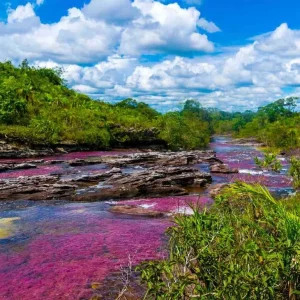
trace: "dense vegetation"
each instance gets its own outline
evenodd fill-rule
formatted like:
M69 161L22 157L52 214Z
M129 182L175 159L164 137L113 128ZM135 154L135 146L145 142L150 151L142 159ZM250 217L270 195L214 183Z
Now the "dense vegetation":
M195 101L187 101L182 111L161 114L144 103L139 103L132 99L127 99L114 105L100 101L95 101L84 95L67 88L66 83L62 77L62 71L43 68L37 68L29 66L26 60L18 67L14 67L10 62L0 63L0 134L17 138L22 141L31 144L40 144L53 145L68 141L75 144L86 145L90 147L104 148L120 146L137 146L141 144L156 143L166 144L169 148L176 149L180 148L193 149L206 146L210 139L211 129L208 122L206 111Z
M219 196L210 210L201 212L196 208L191 216L178 216L175 220L176 226L169 229L170 242L169 246L170 254L169 260L146 262L141 265L142 279L148 287L147 298L154 299L293 299L299 299L300 291L300 212L299 199L290 198L283 201L276 201L266 189L258 185L253 186L243 183L235 183Z
M126 99L114 105L100 101L93 100L87 96L76 92L68 88L62 76L62 70L30 67L25 59L18 68L8 62L0 63L0 134L10 137L15 137L24 142L31 144L40 144L53 145L66 142L98 148L103 148L161 143L172 149L194 149L206 146L212 133L231 133L241 137L255 137L270 147L289 149L300 145L300 114L295 111L297 97L281 99L264 107L259 108L258 112L231 113L220 111L216 109L203 109L197 101L187 100L180 111L161 114L144 103L139 103L132 99Z
M224 117L221 113L221 117L216 119L215 124L215 130L219 133L232 133L239 137L255 137L266 145L271 148L288 150L289 149L298 148L300 145L300 113L295 110L298 98L294 97L292 97L285 99L280 99L275 102L259 108L256 113L248 111L241 113L226 113Z

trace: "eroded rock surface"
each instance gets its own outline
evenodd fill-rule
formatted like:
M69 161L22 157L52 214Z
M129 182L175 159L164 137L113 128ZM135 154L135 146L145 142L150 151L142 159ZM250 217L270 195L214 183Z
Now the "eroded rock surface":
M38 167L35 164L31 163L22 163L20 164L0 164L0 172L4 172L10 170L18 170L33 169Z
M163 217L165 213L154 211L140 207L125 205L121 205L119 206L117 205L110 208L110 210L111 212L116 213L123 214L141 216L148 217L152 217L154 218L159 217Z
M228 174L234 174L239 172L238 169L234 168L230 168L228 165L221 163L216 163L218 164L213 164L210 168L211 173L215 173Z
M0 165L0 171L5 172L11 170L35 168L47 168L53 164L62 166L59 172L52 176L25 176L14 178L8 178L0 180L0 200L13 200L17 199L36 200L63 199L78 201L96 201L116 199L124 199L140 197L178 196L188 194L188 187L203 187L212 181L211 175L201 171L193 166L203 162L210 164L220 163L213 151L184 151L180 152L152 152L110 156L104 156L66 161L62 160L46 161L40 160L35 163L6 164ZM102 170L91 172L85 171L81 172L82 168L94 165L101 165Z
M31 177L20 177L16 178L4 179L0 180L0 200L17 200L21 199L30 200L40 200L61 199L68 198L75 192L76 186L74 185L59 182L59 176L33 176Z
M185 188L185 187L197 185L202 186L212 181L210 174L204 173L192 167L156 167L131 174L127 174L116 172L110 172L111 176L105 180L106 175L102 177L103 186L89 193L78 194L73 197L73 201L94 201L114 199L122 199L140 197L154 197L171 195L176 196L189 194Z
M251 138L251 137L249 138L239 138L231 140L226 143L231 144L233 144L247 146L260 147L265 146L265 144L259 141L255 138Z
M211 151L182 151L180 152L155 152L137 153L125 155L115 156L105 156L97 158L93 158L72 160L67 162L70 166L78 166L91 165L103 163L108 165L112 167L121 167L140 166L144 167L159 166L182 166L194 164L204 162L221 162L215 157L215 152Z

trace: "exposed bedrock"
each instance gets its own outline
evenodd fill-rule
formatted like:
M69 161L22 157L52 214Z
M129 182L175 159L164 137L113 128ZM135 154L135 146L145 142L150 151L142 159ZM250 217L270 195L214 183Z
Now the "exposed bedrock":
M59 183L59 176L33 176L31 177L20 177L16 178L4 179L0 180L0 200L42 200L59 199L63 199L69 197L75 192L76 186L71 184L63 183Z
M190 188L206 187L212 180L211 174L200 171L199 164L210 165L210 173L237 173L236 169L231 169L215 156L215 151L182 151L180 152L151 152L122 155L93 157L89 158L67 161L60 160L52 161L35 160L30 162L14 164L0 164L0 172L22 169L39 168L44 165L61 164L66 171L58 175L38 176L26 176L15 178L0 179L0 200L46 200L57 199L77 201L97 201L126 199L142 197L155 197L188 195ZM107 168L107 171L90 172L82 170L80 166L95 165L100 164Z
M153 210L147 209L140 207L133 206L129 205L117 205L110 208L110 210L111 212L121 214L132 215L148 217L156 218L159 217L163 217L165 214L162 212L158 212Z
M105 157L90 158L83 160L67 161L63 162L69 173L74 169L66 166L75 166L79 168L84 165L103 164L111 168L105 172L101 171L97 173L70 174L66 177L62 175L21 177L4 179L0 180L0 200L14 200L18 199L35 200L39 200L62 199L76 201L95 201L125 199L143 197L178 196L188 194L189 187L201 187L205 186L212 181L211 175L200 171L196 166L199 163L206 163L210 164L214 167L222 164L215 156L214 151L184 151L180 152L156 152L142 153ZM25 164L5 165L3 168L10 166L12 168L35 168L37 164L23 163ZM134 173L122 172L122 167L134 167ZM42 164L48 164L52 162L48 162L38 161ZM55 161L58 165L62 161Z
M192 186L202 186L212 181L210 174L203 173L194 168L188 167L155 167L143 171L131 174L124 174L122 173L114 174L103 182L103 186L89 193L77 194L73 196L73 201L91 201L115 199L122 199L140 197L154 197L172 195L184 195L188 194L185 187Z
M19 164L0 164L0 172L4 172L10 170L18 170L33 169L38 167L35 164L31 163L21 163Z
M211 164L210 169L211 173L215 173L228 174L232 174L240 172L237 170L239 169L233 168L234 169L231 168L227 165L223 163L217 163L212 165Z
M214 151L182 151L180 152L155 152L137 153L124 155L114 156L104 156L96 158L79 159L67 161L70 166L78 166L91 165L103 163L108 165L112 167L125 167L136 166L149 167L157 165L158 166L182 166L205 162L210 163L221 163L220 159L217 159Z
M236 138L238 139L234 139L226 142L229 144L235 144L239 145L248 146L260 147L265 146L265 144L259 141L255 138Z
M183 195L188 194L184 187L193 186L202 186L212 181L210 174L200 172L196 169L188 167L183 168L173 167L164 167L160 168L152 168L146 171L130 174L123 174L119 169L113 169L108 172L90 175L83 175L73 179L64 180L59 178L59 176L45 176L23 177L10 179L0 180L0 200L14 200L18 199L37 200L66 199L76 201L99 201L103 200L131 198L143 196L154 197L172 195ZM89 183L93 183L95 185L85 186Z

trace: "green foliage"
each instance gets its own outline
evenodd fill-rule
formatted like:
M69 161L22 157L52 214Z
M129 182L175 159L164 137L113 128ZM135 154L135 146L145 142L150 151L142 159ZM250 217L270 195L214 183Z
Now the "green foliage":
M163 115L144 103L140 103L133 99L126 99L114 105L92 99L67 88L66 83L62 77L62 69L37 68L29 66L28 62L24 60L19 67L14 67L10 62L0 63L0 133L17 138L31 144L44 144L53 145L61 142L68 141L97 148L104 148L120 146L135 146L150 143L162 139L161 143L167 144L174 149L184 148L189 149L194 149L206 146L209 141L210 132L208 122L208 113L199 106L195 111L191 112L188 101L186 109L179 113Z
M266 153L264 159L261 160L257 157L254 158L254 160L257 166L258 166L265 169L269 169L276 172L280 172L282 168L282 164L280 162L277 158L276 154L270 153Z
M297 97L291 97L284 99L280 99L263 107L260 107L256 113L250 111L246 111L243 113L231 113L221 112L217 110L210 110L210 114L212 119L212 126L215 133L220 134L229 133L239 137L256 137L258 141L260 141L270 148L281 149L292 149L300 146L300 113L295 111L298 99Z
M288 149L300 146L300 114L295 112L296 98L281 99L262 108L256 113L250 111L229 113L213 109L204 109L196 100L188 100L184 103L182 111L172 112L162 115L148 105L129 98L114 105L92 99L67 88L60 69L37 68L29 66L28 62L24 60L19 67L15 67L9 62L0 63L0 121L1 129L0 133L8 135L13 132L14 136L32 143L56 144L67 140L75 143L102 148L121 146L133 146L161 140L172 149L195 149L205 147L208 143L212 133L222 134L231 133L243 137L256 137L270 147ZM14 130L10 126L15 126ZM25 129L30 127L30 131Z
M295 158L297 157L292 157L290 161L290 165L289 174L293 179L293 184L296 189L300 188L300 159Z
M296 299L300 291L300 231L299 206L289 206L289 199L282 202L276 201L264 187L257 185L250 185L243 183L236 183L219 196L212 208L208 211L201 212L196 207L192 216L178 216L175 220L175 226L167 230L171 240L169 244L170 256L168 260L145 262L138 267L142 275L142 279L148 288L145 298L156 299Z
M166 141L171 149L177 150L181 148L190 149L195 149L200 148L208 144L210 139L210 135L209 124L201 119L200 117L193 114L189 114L186 112L182 113L176 112L171 112L173 113L168 113L161 118L159 124L159 128L161 128L160 138Z
M296 101L299 99L296 97L290 97L286 99L280 99L272 103L258 109L258 116L261 120L262 124L266 123L264 122L272 123L279 120L280 119L292 116L294 110L296 106Z

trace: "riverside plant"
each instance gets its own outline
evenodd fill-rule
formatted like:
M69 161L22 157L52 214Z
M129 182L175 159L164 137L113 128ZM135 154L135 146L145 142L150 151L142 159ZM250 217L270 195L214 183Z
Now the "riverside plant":
M289 174L293 179L293 185L295 189L299 189L300 187L300 159L295 158L297 157L292 157L290 161L290 165Z
M198 207L193 208L194 214L190 216L176 216L175 225L167 230L170 237L169 247L170 255L168 260L144 262L138 267L141 272L142 280L148 287L145 299L288 299L296 300L300 294L300 227L299 206L290 198L283 201L278 201L274 199L266 188L260 185L251 185L244 183L234 183L218 196L215 203L209 210L200 211Z
M277 160L276 154L270 153L266 153L264 159L262 159L262 160L257 157L254 158L256 165L264 169L268 169L273 171L276 172L280 172L282 168L282 165L278 159Z

